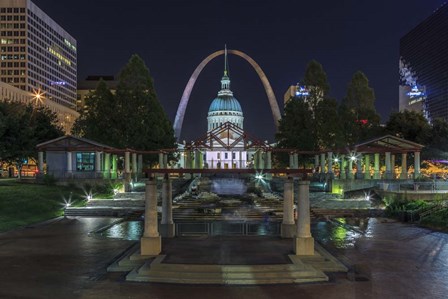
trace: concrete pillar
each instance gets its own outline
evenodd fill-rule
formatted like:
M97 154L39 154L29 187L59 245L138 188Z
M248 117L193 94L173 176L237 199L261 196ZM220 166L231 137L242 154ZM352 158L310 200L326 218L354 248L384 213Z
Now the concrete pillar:
M164 168L168 168L168 154L164 153L163 156L163 162Z
M268 169L272 169L272 153L273 152L270 151L266 152L266 167L264 168Z
M68 177L72 177L73 173L72 160L72 152L67 152L67 173Z
M361 154L359 152L358 154L356 164L357 165L356 178L357 179L363 179L364 177L362 166L362 160L363 158Z
M191 153L190 151L186 151L185 154L185 163L184 168L189 169L191 169Z
M156 181L151 177L150 180L146 182L145 201L145 209L144 232L143 236L141 239L141 255L158 255L161 251L161 238L158 232L157 205L157 186Z
M394 179L396 178L395 166L396 166L395 160L395 156L393 153L391 156L391 178Z
M309 191L309 181L299 181L298 196L298 211L297 232L296 237L294 241L294 250L296 255L314 255L314 240L311 235L310 224L310 214Z
M293 157L294 161L294 169L298 169L299 167L298 157L298 153L294 153Z
M317 168L319 167L319 155L315 155L314 167L316 170L317 172Z
M414 178L419 178L420 176L420 152L415 152L414 155Z
M118 159L117 155L112 155L112 173L111 178L113 179L117 179L117 161Z
M43 175L44 173L44 153L41 151L39 151L38 154L38 166L39 174Z
M104 156L104 178L111 178L111 174L110 159L110 153L105 153Z
M199 150L195 150L194 153L194 168L196 169L200 169L200 152Z
M130 173L130 152L126 151L125 154L124 167L126 175L128 173Z
M138 174L137 167L137 153L132 153L132 173L136 179L137 172Z
M327 173L331 175L333 174L333 154L332 152L328 152L328 169Z
M289 167L290 169L294 169L294 155L295 154L291 153L289 155Z
M374 156L374 179L380 179L380 155L379 153L375 153Z
M346 168L346 164L345 155L341 155L340 162L340 179L344 179L344 181L347 177Z
M370 172L370 154L366 154L365 157L365 166L364 175L364 179L371 179Z
M96 175L100 175L101 171L102 171L101 166L101 152L95 152L95 171Z
M322 153L320 159L320 173L324 174L325 172L325 155L326 157L325 153Z
M400 179L406 179L408 178L407 173L407 153L402 153L402 159L401 168L402 170L400 175Z
M164 165L164 160L163 153L160 152L159 155L159 167L160 169L164 169L165 168Z
M162 185L162 215L160 231L162 237L166 237L171 238L175 236L175 230L172 213L172 183L168 175L165 175Z
M385 177L386 179L390 179L392 178L391 165L391 154L390 152L386 152L385 155L385 163L386 168Z
M283 219L281 227L281 238L293 238L295 234L296 230L294 218L294 207L293 209L294 201L294 183L293 178L289 177L284 183L283 206Z
M350 156L348 160L348 164L347 177L348 179L352 179L354 178L353 173L353 160L351 156Z
M242 153L244 152L240 151L239 152L239 167L240 169L245 168L245 165L243 165Z

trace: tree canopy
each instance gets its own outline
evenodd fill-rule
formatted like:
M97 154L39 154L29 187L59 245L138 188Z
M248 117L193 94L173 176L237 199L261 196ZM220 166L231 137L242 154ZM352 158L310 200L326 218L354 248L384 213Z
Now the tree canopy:
M175 138L172 126L158 99L153 85L153 81L149 71L144 62L138 55L133 55L120 73L118 79L118 84L115 95L110 91L104 82L99 82L97 89L86 98L87 110L83 112L75 124L73 134L120 148L130 148L138 150L153 150L175 147Z

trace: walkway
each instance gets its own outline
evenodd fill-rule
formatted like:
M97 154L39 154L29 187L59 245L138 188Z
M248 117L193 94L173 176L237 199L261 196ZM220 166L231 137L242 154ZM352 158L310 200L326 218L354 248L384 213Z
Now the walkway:
M123 273L106 273L106 268L109 262L134 243L130 241L112 240L90 237L87 233L101 226L111 223L114 219L102 218L81 218L77 219L64 219L51 224L0 234L0 264L2 268L0 275L0 298L193 298L364 298L445 298L448 291L448 235L396 222L372 219L368 224L367 233L347 248L336 248L330 243L326 244L327 248L348 263L356 264L361 276L369 279L364 281L351 281L343 277L332 277L329 283L302 285L247 286L241 287L217 286L200 286L134 283L125 282ZM184 243L179 249L185 252L187 248ZM237 245L224 242L222 246ZM189 252L193 256L196 250L192 248ZM269 247L270 241L266 240L265 246ZM281 246L272 249L281 251ZM245 239L241 239L241 244L245 244ZM245 245L240 252L244 252ZM214 249L221 250L213 245Z

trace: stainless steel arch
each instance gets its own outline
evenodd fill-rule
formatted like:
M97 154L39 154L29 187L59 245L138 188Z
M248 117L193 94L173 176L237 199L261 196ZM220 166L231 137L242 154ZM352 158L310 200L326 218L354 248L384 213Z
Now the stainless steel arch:
M178 139L180 138L181 131L186 109L192 90L197 79L199 75L205 66L213 59L219 56L224 54L224 50L220 50L213 53L204 59L197 67L191 76L185 88L180 102L178 108L175 119L174 126L173 125L175 134ZM281 118L279 107L275 96L271 86L265 74L259 65L250 57L246 54L240 51L236 50L227 50L228 53L236 55L241 57L251 64L251 65L257 73L261 80L265 89L269 102L276 127L278 127L279 121Z

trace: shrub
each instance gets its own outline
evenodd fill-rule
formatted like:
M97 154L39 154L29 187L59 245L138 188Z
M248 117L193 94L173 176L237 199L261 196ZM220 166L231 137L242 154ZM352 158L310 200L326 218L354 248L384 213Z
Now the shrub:
M52 186L56 184L57 180L53 175L49 174L45 174L43 178L43 182L45 185Z

